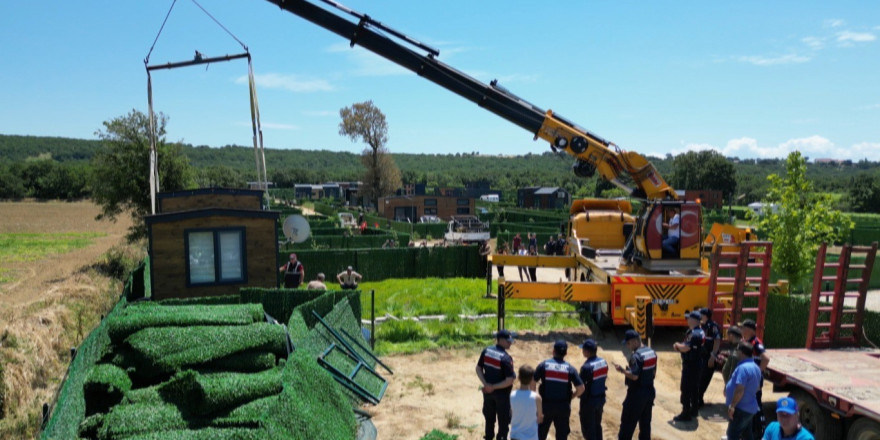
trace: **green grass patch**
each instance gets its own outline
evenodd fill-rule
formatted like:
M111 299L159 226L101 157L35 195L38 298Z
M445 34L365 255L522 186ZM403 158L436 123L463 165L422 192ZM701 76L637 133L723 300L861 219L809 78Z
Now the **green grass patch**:
M446 433L436 429L434 429L419 440L457 440L459 436Z
M397 317L406 317L430 315L456 315L463 314L470 315L496 313L497 301L493 299L485 299L486 279L450 278L452 279L428 278L426 279L391 279L378 282L365 282L358 285L362 292L361 301L364 305L362 318L369 319L369 290L375 290L376 300L376 316L391 314ZM513 299L505 301L507 313L546 311L575 311L575 306L559 301ZM497 292L497 286L493 280L492 292Z
M104 236L107 234L92 232L72 232L68 233L0 233L0 263L17 262L28 262L37 261L48 255L64 253L91 245L95 238Z
M407 280L398 279L362 284L363 319L369 319L369 290L375 289L377 317L389 314L402 318L432 315L444 315L445 320L388 320L376 326L376 351L381 354L396 353L412 353L439 348L469 347L484 345L496 327L496 317L477 319L464 319L460 315L470 316L496 313L497 301L483 298L485 291L485 281L470 279L439 279ZM514 330L548 331L556 329L583 326L577 314L569 313L575 311L575 305L559 301L518 299L506 301L507 319L507 328ZM512 317L517 313L527 313L548 312L546 316L534 316Z

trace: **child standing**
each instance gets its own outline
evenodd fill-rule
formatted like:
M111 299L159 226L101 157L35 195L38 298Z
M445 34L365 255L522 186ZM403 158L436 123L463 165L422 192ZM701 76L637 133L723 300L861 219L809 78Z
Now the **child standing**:
M538 424L543 421L541 398L539 394L535 392L535 383L533 382L534 368L524 364L519 370L520 387L510 394L512 418L511 423L510 436L511 440L538 440Z

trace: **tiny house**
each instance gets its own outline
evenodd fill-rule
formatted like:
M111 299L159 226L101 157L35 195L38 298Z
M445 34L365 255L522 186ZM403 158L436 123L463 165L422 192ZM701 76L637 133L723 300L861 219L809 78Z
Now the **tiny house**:
M148 231L151 268L150 279L153 300L237 294L243 286L273 287L277 285L278 223L279 211L263 210L263 192L258 190L209 188L196 190L161 193L157 195L158 212L145 218Z

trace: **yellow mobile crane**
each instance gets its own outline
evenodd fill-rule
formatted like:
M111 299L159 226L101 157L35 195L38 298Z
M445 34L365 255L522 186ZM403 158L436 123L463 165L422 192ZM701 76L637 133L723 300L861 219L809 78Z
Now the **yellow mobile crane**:
M473 102L549 142L553 151L562 151L574 157L573 172L580 177L590 177L596 173L645 203L634 217L629 201L577 200L571 206L566 256L528 256L492 255L494 265L567 268L568 278L555 283L517 282L498 279L500 316L503 312L503 298L557 299L601 304L602 312L616 324L631 323L644 333L644 324L637 318L646 307L651 307L656 325L684 326L684 312L708 305L709 276L705 256L716 242L737 243L748 238L748 234L730 226L722 227L703 244L700 203L679 200L676 193L659 174L651 162L639 153L621 150L618 146L548 110L544 110L515 95L494 81L485 84L438 60L439 51L401 33L364 14L352 10L332 0L267 0L281 8L348 39L352 47L357 44ZM680 223L680 244L671 252L663 250L663 224L677 215Z

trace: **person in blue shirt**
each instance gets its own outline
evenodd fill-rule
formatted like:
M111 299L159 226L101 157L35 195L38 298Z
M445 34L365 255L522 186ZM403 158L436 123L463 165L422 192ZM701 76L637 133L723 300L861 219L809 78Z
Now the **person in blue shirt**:
M698 416L699 385L701 370L701 353L705 335L700 326L701 317L699 311L692 311L687 316L688 329L683 342L678 342L673 345L674 350L681 353L682 365L682 370L680 390L681 394L680 401L682 405L682 412L672 419L676 422L691 422L694 416Z
M580 370L579 374L584 384L585 391L581 396L579 416L582 435L586 440L601 440L603 436L601 423L604 405L606 401L606 381L608 370L608 364L604 359L597 356L598 345L594 339L587 339L580 346L586 359Z
M725 388L725 397L728 408L728 416L730 420L727 430L727 438L739 440L741 438L745 440L754 440L754 434L752 429L753 417L761 410L755 394L761 383L762 375L760 368L753 360L754 350L750 344L741 342L737 347L741 359L734 370Z
M540 363L535 371L534 380L540 382L539 391L542 400L544 420L538 427L539 440L546 440L551 424L555 425L556 440L566 440L570 432L569 422L571 410L570 402L573 398L581 396L585 390L583 383L576 369L563 359L567 353L567 341L559 340L554 343L553 350L553 357Z
M770 423L767 427L764 433L763 440L814 440L814 436L805 428L800 425L798 411L798 407L796 401L790 397L778 399L776 412L777 416L777 421Z
M514 369L512 357L506 352L513 342L513 335L506 328L495 333L496 345L488 347L482 351L475 370L482 385L483 401L482 412L485 419L485 440L507 440L511 418L511 407L510 396L516 375ZM496 416L499 427L496 438L495 434L495 428Z

